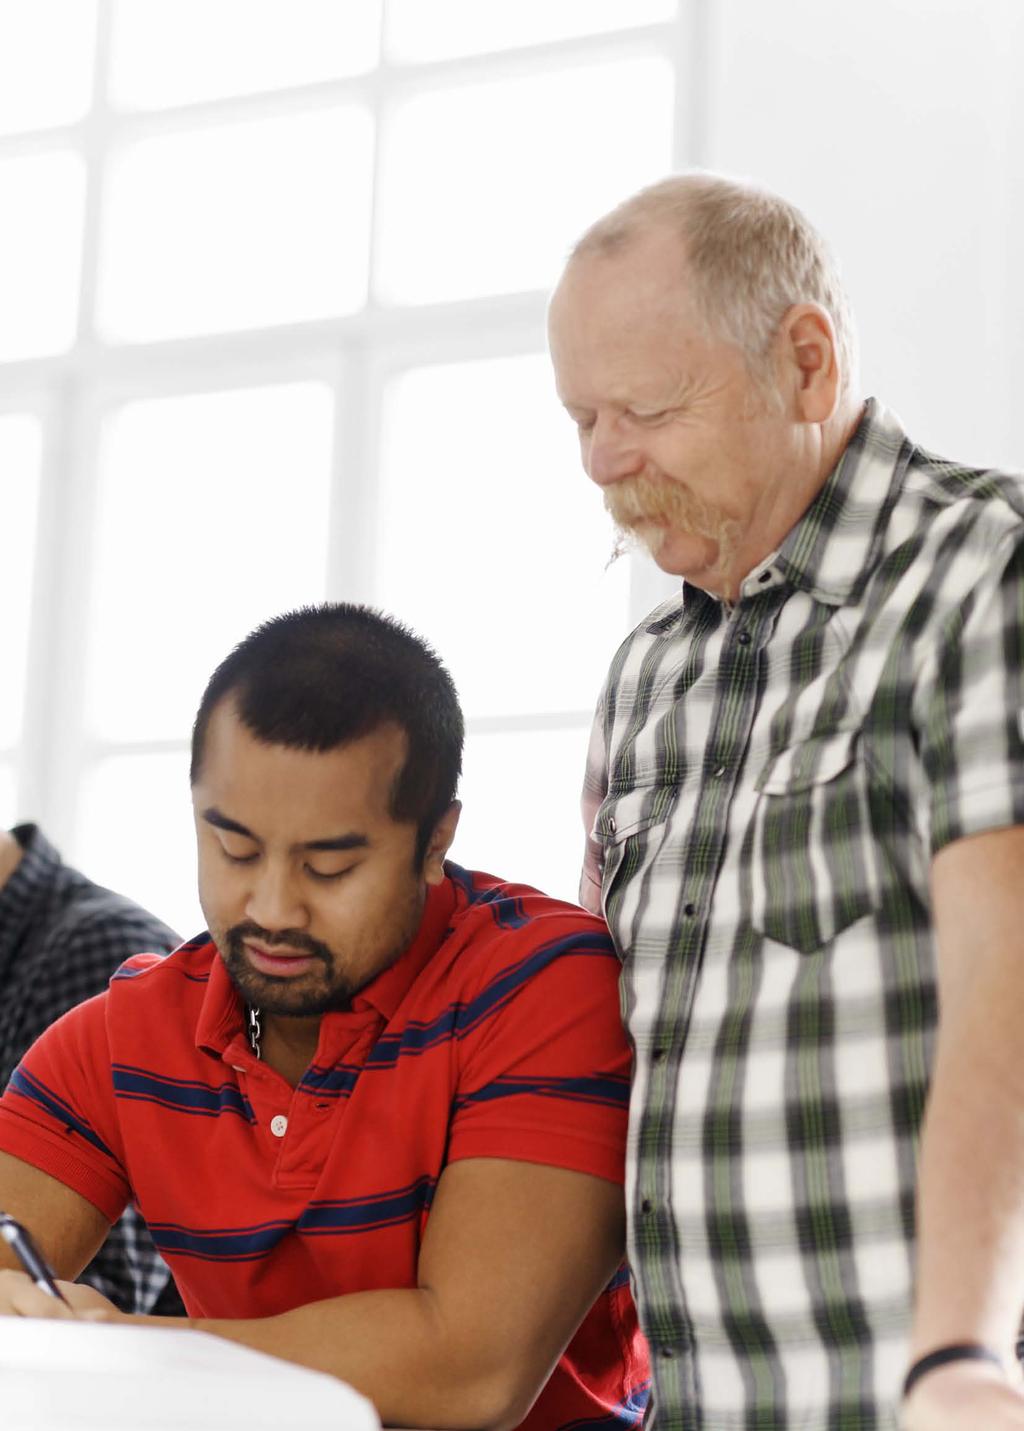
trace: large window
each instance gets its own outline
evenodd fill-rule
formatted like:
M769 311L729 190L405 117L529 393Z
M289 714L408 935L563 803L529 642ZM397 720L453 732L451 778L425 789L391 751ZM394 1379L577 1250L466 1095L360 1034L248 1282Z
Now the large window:
M582 846L576 802L590 712L611 652L654 590L647 568L607 563L611 531L554 396L543 345L544 299L572 237L619 197L684 160L686 101L678 57L687 52L689 6L669 0L520 0L514 5L428 0L0 0L0 661L0 824L38 818L75 864L150 906L186 933L199 925L186 772L189 722L211 666L263 616L324 597L369 601L400 616L436 643L462 693L469 733L456 859L572 895Z

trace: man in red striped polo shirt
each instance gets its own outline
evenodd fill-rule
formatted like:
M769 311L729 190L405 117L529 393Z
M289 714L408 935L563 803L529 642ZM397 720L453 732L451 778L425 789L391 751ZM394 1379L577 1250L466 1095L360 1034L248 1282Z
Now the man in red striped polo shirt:
M463 723L452 681L431 650L397 623L358 606L324 606L279 617L255 631L212 675L194 724L192 773L201 900L210 930L163 960L140 954L122 967L107 992L68 1013L31 1048L0 1104L0 1206L28 1225L62 1278L77 1276L127 1202L137 1203L179 1285L193 1326L344 1378L372 1399L385 1422L453 1427L631 1427L641 1418L648 1369L624 1270L622 1181L630 1060L619 1022L616 962L603 924L575 907L445 861L457 822ZM0 1271L0 1314L68 1315L18 1271ZM90 1288L64 1286L71 1306L123 1318ZM0 1266L15 1265L0 1243Z

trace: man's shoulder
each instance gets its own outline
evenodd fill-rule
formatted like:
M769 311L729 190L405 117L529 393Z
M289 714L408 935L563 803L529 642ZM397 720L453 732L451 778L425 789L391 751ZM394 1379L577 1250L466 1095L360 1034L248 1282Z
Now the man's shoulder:
M462 954L471 952L473 961L483 965L525 957L539 951L616 956L604 921L573 903L548 895L531 886L508 881L483 872L465 869L449 860L445 868L457 895L448 936Z
M686 589L681 583L680 588L647 613L621 641L610 662L598 711L599 720L603 708L608 714L616 706L625 686L628 695L636 681L638 672L653 648L658 648L662 642L669 642L682 628L686 598ZM671 648L666 644L662 649L667 650Z
M879 591L889 591L894 575L904 568L918 572L920 580L903 583L908 594L923 582L930 618L925 625L913 627L926 647L932 633L942 631L948 618L959 620L966 601L984 601L986 591L995 591L1007 574L1017 583L1024 553L1024 474L956 462L915 446L911 450L903 475L899 499L878 553Z
M638 643L644 643L659 639L676 630L682 620L686 601L686 586L681 582L678 588L651 610L640 620L620 643L616 658L627 652Z
M163 1001L169 997L172 989L177 989L185 996L200 997L208 982L217 951L206 931L180 944L168 955L152 952L139 952L125 959L114 972L110 980L110 990L119 999L124 998Z
M974 523L979 521L1013 531L1024 532L1024 472L973 465L946 458L914 444L911 449L904 479L904 493L925 502L936 514L955 507L961 519Z
M488 1039L500 1028L505 1052L524 1046L542 1047L548 1038L560 1049L600 1049L617 1059L625 1047L619 1008L620 963L604 920L566 900L556 899L526 885L514 884L448 863L446 867L457 896L445 940L426 969L405 1011L408 1023L458 1041Z

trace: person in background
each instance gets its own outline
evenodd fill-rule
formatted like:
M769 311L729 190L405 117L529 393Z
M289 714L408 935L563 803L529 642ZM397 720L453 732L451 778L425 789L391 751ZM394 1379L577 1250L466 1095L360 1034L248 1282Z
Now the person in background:
M585 785L588 842L583 901L605 911L622 963L623 1006L636 1057L627 1176L630 1258L653 1364L653 1425L661 1431L793 1427L865 1431L902 1421L914 1431L1024 1427L1015 1345L1024 1299L1024 949L1024 481L934 457L910 439L893 413L858 390L855 334L834 259L804 216L778 195L710 173L671 176L599 219L575 246L550 305L550 340L559 396L577 426L583 464L621 530L636 537L681 587L637 627L615 655L595 721Z
M411 1426L556 1428L637 1425L647 1396L647 1361L624 1266L623 1171L630 1059L618 1012L617 962L603 922L578 908L445 860L457 825L463 722L452 680L431 650L398 623L360 606L328 605L279 616L254 632L215 671L201 702L193 733L192 782L205 932L165 959L130 959L102 997L64 1016L25 1056L0 1104L0 1205L27 1224L62 1276L75 1275L127 1201L134 1198L175 1275L193 1326L343 1378L374 1401L384 1422ZM0 1272L0 1314L66 1315L66 1310L14 1270ZM76 1310L123 1319L89 1289L65 1288Z
M39 1035L69 1009L102 991L123 961L143 951L167 953L180 941L169 927L132 901L95 883L67 865L37 825L24 824L0 833L0 1056L0 1090L4 1089L22 1056ZM139 1215L129 1207L82 1274L82 1279L127 1313L173 1312L181 1306L166 1263L160 1258Z

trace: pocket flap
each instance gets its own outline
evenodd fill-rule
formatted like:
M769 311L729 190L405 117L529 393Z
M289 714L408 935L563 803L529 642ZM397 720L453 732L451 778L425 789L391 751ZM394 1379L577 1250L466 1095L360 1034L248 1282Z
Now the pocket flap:
M608 796L598 809L590 836L601 845L612 846L664 819L666 813L663 801L659 801L659 790L651 788L642 788L622 794Z
M756 790L769 795L780 795L805 789L829 782L842 773L854 760L859 729L831 732L788 746L767 763L756 782Z

